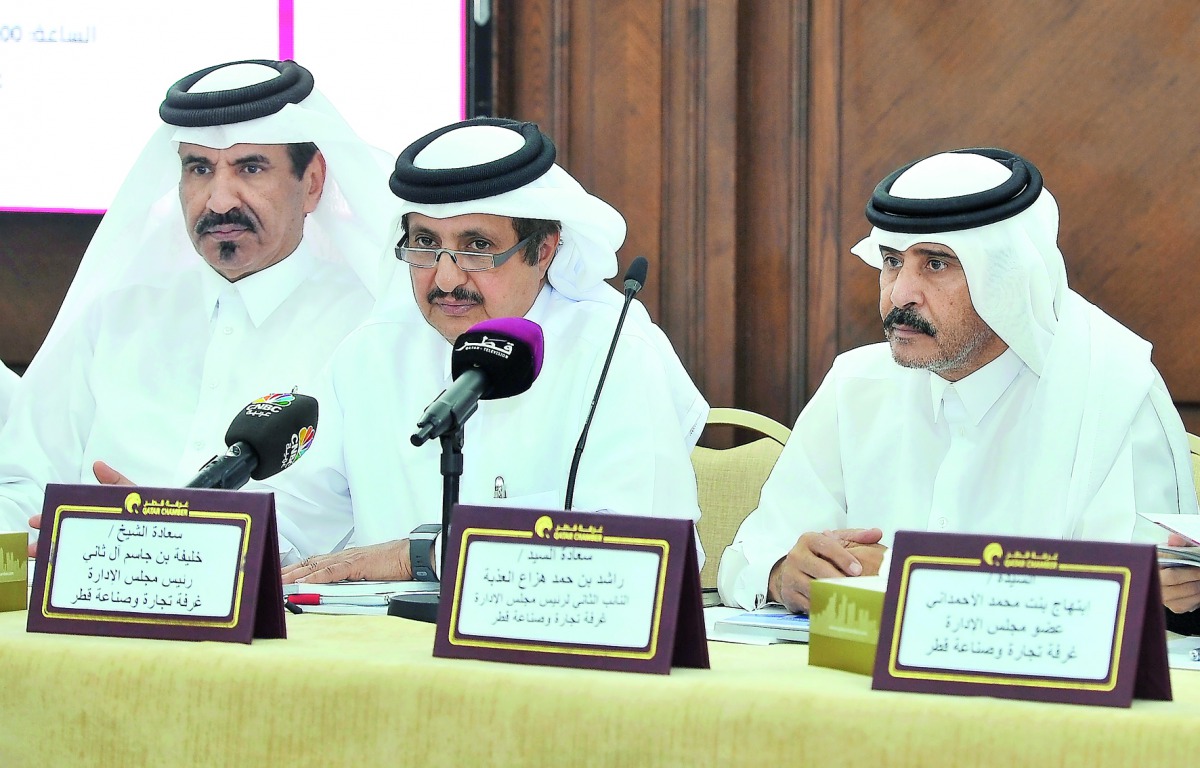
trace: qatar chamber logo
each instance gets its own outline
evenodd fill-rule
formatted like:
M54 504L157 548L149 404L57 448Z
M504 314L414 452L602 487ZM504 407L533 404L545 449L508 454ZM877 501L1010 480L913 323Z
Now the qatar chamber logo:
M245 407L245 415L255 417L266 417L278 413L295 401L295 395L288 393L277 393L262 396Z
M281 469L285 469L297 461L311 447L316 431L316 426L305 426L300 429L298 433L293 435L290 439L284 453Z

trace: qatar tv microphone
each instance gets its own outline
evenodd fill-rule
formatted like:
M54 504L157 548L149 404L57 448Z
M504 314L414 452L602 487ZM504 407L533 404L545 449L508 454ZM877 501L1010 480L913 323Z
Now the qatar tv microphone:
M644 286L648 273L648 260L643 256L638 256L633 261L624 276L624 301L615 330L583 428L574 452L569 472L563 510L572 510L574 490L578 469L589 431L627 313L634 297Z
M520 394L529 389L540 372L544 347L544 338L540 325L521 317L488 319L473 326L456 339L451 357L453 382L425 410L410 441L415 447L461 428L477 408L479 400L502 399Z
M308 450L315 436L319 412L317 400L310 396L293 393L266 394L245 406L232 421L225 435L228 452L209 461L186 487L233 490L241 488L251 479L262 480L271 477L294 463Z

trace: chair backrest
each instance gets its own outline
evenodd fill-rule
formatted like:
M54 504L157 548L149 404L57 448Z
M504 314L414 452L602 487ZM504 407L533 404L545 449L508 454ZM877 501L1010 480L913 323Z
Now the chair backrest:
M1200 498L1200 438L1188 432L1188 441L1190 450L1194 481L1196 485L1198 498Z
M757 507L761 488L771 471L790 433L788 428L770 418L753 412L730 408L712 408L707 425L731 425L756 431L766 436L746 444L727 449L694 448L691 456L697 479L699 505L701 510L698 532L706 554L705 563L701 572L702 588L715 588L720 557L746 516Z

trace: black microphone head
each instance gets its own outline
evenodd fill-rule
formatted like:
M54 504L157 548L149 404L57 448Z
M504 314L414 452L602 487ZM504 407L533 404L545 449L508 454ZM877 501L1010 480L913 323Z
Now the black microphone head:
M647 278L648 272L648 260L643 256L638 256L633 261L625 274L624 285L626 291L635 294L643 288Z
M466 369L480 369L485 373L489 388L480 399L500 399L514 396L528 390L540 372L544 345L542 330L536 323L519 317L489 319L476 324L456 339L451 358L452 375L456 380Z
M285 469L297 460L309 449L315 436L319 410L317 400L310 396L292 393L266 395L247 405L232 421L225 436L227 446L241 441L248 444L258 457L258 463L250 476L256 480L263 480Z

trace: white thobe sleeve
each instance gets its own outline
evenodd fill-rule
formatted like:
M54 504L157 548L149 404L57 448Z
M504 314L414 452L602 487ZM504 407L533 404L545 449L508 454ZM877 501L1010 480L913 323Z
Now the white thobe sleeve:
M312 447L291 466L265 481L248 483L245 489L274 492L281 559L286 565L312 555L326 554L341 549L353 531L354 521L344 457L345 422L330 364L310 394L318 400L318 421Z
M28 520L31 515L41 512L47 483L78 483L81 477L84 448L92 428L96 409L89 385L88 370L93 360L91 343L81 334L74 334L40 354L36 365L16 389L7 420L0 434L0 530L29 531Z
M754 609L766 604L770 571L777 562L788 553L803 533L846 527L846 497L841 462L842 445L838 427L836 386L832 372L802 412L772 472L762 489L758 508L749 515L722 556L718 576L718 589L724 603Z
M1178 478L1170 441L1166 431L1178 425L1165 425L1148 397L1138 411L1102 487L1072 533L1074 539L1109 541L1131 541L1145 543L1165 543L1168 531L1132 513L1137 512L1174 513L1178 511L1194 514L1198 511L1191 477ZM1128 508L1128 499L1133 499L1133 511Z

